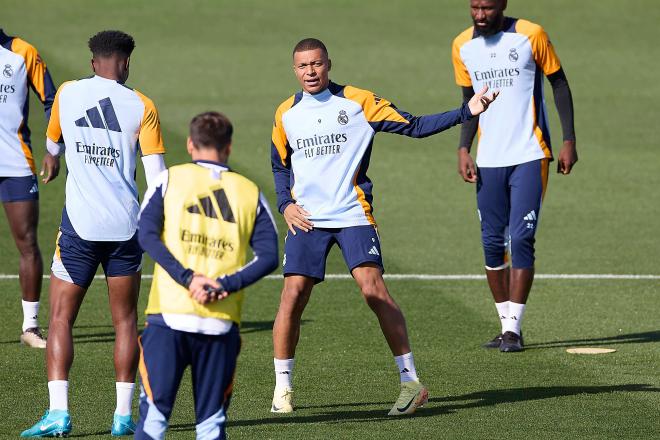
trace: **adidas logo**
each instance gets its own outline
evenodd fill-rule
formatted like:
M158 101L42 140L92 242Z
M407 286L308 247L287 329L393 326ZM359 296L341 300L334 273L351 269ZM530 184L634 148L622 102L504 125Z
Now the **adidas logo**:
M372 255L376 255L378 256L380 255L378 249L377 250L376 246L371 246L373 247L369 250L368 254Z
M411 371L407 368L404 368L404 369L399 372L401 373L408 373Z
M34 183L29 192L31 194L37 193L38 191L38 187L36 183Z
M74 124L79 127L90 127L90 123L92 128L104 129L117 132L122 132L110 98L100 99L99 104L101 111L100 113L98 107L93 107L87 110L86 113L87 118L84 116L74 121Z
M524 217L525 222L526 221L535 221L538 219L534 210L531 211Z
M528 229L533 229L534 227L534 222L538 219L534 210L531 210L524 218L524 220L528 222L526 225L527 230Z
M211 218L218 219L218 210L223 220L230 223L236 223L234 215L226 195L224 189L221 189L213 191L213 198L210 196L203 197L189 204L185 208L187 212L194 214L204 214L206 217Z

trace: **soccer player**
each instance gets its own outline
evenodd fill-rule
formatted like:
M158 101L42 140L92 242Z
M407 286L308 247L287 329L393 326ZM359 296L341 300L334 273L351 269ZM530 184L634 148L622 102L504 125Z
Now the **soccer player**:
M388 292L382 277L383 269L380 242L372 212L372 183L366 175L375 132L388 132L419 138L433 135L472 118L486 109L494 97L485 97L486 87L459 108L448 112L423 116L413 116L397 108L389 101L371 92L354 87L335 84L328 79L331 63L325 45L317 39L309 38L298 42L293 51L293 69L302 90L283 102L277 109L272 134L272 163L279 210L283 215L288 226L283 265L284 285L273 331L276 383L271 411L279 413L293 412L292 393L292 377L295 350L300 334L300 319L314 285L324 280L326 259L330 249L336 243L341 248L344 259L364 298L377 317L400 373L401 391L389 415L410 414L427 401L428 393L417 377L403 314Z
M240 346L239 328L245 288L274 270L278 266L277 232L267 201L254 183L226 166L231 151L233 127L227 117L217 112L208 112L193 117L186 148L194 163L175 166L161 173L145 197L139 221L139 240L144 249L156 262L147 311L147 325L140 339L141 345L140 369L141 383L140 417L135 435L136 439L160 439L164 437L182 375L187 366L191 366L197 426L197 439L225 439L225 421L232 390L233 378ZM246 265L248 246L253 250L253 259Z
M457 85L462 87L464 99L467 103L478 90L485 86L501 90L501 95L491 111L462 125L458 153L458 171L466 182L476 183L478 209L481 226L487 280L501 321L501 332L484 346L506 352L523 351L521 322L534 277L535 234L548 177L549 161L553 160L543 93L543 75L547 76L551 84L563 132L563 146L558 155L557 173L568 175L577 160L571 92L565 75L553 46L542 27L529 21L504 16L507 0L470 0L472 25L453 41L452 55ZM470 155L470 148L477 129L480 133L476 166ZM510 259L506 253L510 245Z
M137 322L136 308L139 289L142 253L136 234L139 209L137 185L135 179L137 154L141 154L148 182L152 181L165 167L162 155L164 151L158 114L153 102L141 93L124 85L129 73L130 56L136 44L131 36L119 31L102 31L90 38L89 47L92 53L91 65L95 75L88 78L64 83L57 91L47 132L48 148L54 156L64 151L68 172L66 182L66 199L51 269L49 339L47 350L47 364L50 407L41 421L22 433L22 437L59 436L68 434L72 427L68 409L68 379L73 357L72 327L83 299L99 265L103 267L107 283L111 314L116 336L114 351L117 403L111 429L113 435L133 434L134 426L131 417L131 404L138 361Z
M23 320L21 342L29 347L46 348L46 341L39 330L38 319L39 303L43 272L43 262L37 239L37 232L39 212L38 205L39 194L35 163L32 151L28 124L28 87L32 88L43 105L48 120L55 94L55 87L45 63L34 46L17 37L8 36L0 28L0 68L2 72L0 79L0 152L3 158L0 162L0 199L3 204L12 235L20 255L19 276L22 298ZM45 183L55 178L59 170L59 161L47 152L44 159L41 173Z

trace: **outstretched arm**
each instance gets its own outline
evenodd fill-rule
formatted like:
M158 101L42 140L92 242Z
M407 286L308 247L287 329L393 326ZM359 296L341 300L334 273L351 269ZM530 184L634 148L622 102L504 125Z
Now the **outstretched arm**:
M457 109L446 112L421 116L414 116L398 108L390 102L381 99L378 104L363 106L368 119L374 131L381 131L399 134L417 138L422 138L436 134L456 125L467 121L487 110L488 106L496 99L499 92L495 92L490 95L486 95L489 88L485 87L478 93L474 94L474 96Z
M566 77L562 68L547 76L552 86L555 104L558 112L563 134L563 145L558 157L557 172L566 175L570 173L574 165L578 159L576 148L576 140L574 126L574 111L571 91Z

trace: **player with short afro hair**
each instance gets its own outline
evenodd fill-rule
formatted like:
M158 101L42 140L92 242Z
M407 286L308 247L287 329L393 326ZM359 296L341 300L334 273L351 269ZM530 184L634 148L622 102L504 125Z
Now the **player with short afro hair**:
M135 47L135 42L132 36L121 31L117 30L104 30L96 34L89 39L88 45L94 57L109 57L115 54L120 54L126 57L130 57Z

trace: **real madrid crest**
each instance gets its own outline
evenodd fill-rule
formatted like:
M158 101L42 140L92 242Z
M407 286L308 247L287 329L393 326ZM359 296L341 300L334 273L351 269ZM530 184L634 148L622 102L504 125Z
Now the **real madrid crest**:
M10 64L6 64L4 67L3 72L3 76L6 78L11 78L13 74L13 70Z
M509 60L512 62L517 62L519 56L516 50L516 48L511 48L509 54Z
M341 110L340 109L339 114L337 119L339 124L344 125L346 125L349 121L349 119L347 115L345 110Z

